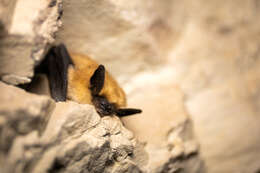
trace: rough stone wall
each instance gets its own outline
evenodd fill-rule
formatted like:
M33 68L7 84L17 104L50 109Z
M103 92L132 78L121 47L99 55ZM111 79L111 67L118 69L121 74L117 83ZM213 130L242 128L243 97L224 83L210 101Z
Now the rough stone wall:
M259 160L260 153L258 132L260 131L259 123L259 44L260 40L259 33L260 26L259 19L260 12L258 0L215 0L211 1L203 0L196 1L188 0L181 1L169 0L162 1L156 0L142 1L136 0L128 1L100 0L96 1L84 1L84 13L77 13L78 6L83 4L66 1L64 8L71 12L64 15L64 28L59 35L59 39L65 42L69 47L71 51L83 52L92 56L102 63L117 77L128 93L128 102L131 107L142 107L144 111L142 115L123 119L125 123L142 141L152 141L158 150L157 154L154 158L160 160L160 146L167 144L168 135L167 131L175 127L174 121L179 122L177 117L182 114L183 118L189 117L193 120L195 134L199 141L201 155L209 173L222 173L239 172L254 173L259 170ZM78 20L71 20L76 14ZM73 32L82 30L86 32Z
M196 1L156 0L123 0L119 1L107 0L50 1L44 0L38 2L30 0L22 1L0 1L0 72L1 80L10 84L18 84L30 82L35 64L39 63L48 48L48 44L54 41L65 43L71 52L80 52L90 56L106 66L127 92L129 107L143 108L143 114L135 116L123 118L124 125L115 117L100 118L95 112L92 106L69 102L56 104L47 97L32 95L11 86L1 83L1 102L13 102L14 109L10 106L2 106L0 124L1 168L9 172L79 172L83 170L90 172L190 172L228 173L232 172L255 173L260 171L259 122L259 73L260 13L258 0L215 0L211 1L201 0ZM33 92L43 93L45 83L34 81ZM8 91L15 94L12 100L3 93ZM55 38L54 35L62 20L63 24ZM25 103L31 103L32 107L28 109ZM23 97L28 97L28 102L23 102ZM61 8L63 15L60 22ZM63 1L63 7L59 5Z
M147 159L147 155L140 144L134 139L132 132L124 128L118 117L108 117L100 118L93 107L89 105L81 105L73 102L61 103L56 103L46 96L38 96L34 94L27 93L23 90L5 84L1 82L0 84L1 94L0 98L1 102L0 111L0 164L1 172L8 173L30 173L83 172L113 172L117 173L126 172L142 172L142 167Z
M33 75L33 69L35 65L39 64L45 53L49 44L54 42L54 35L58 28L61 24L60 20L61 0L43 0L39 1L27 0L9 0L11 1L1 0L0 3L0 59L0 79L7 83L15 85L29 83Z
M156 130L150 132L159 138L155 140L138 140L135 136L139 136L138 131L130 132L118 117L112 116L101 118L96 112L93 106L80 104L72 102L56 103L48 96L42 96L48 94L48 85L45 77L33 74L34 67L39 64L53 41L64 42L70 50L86 54L94 57L99 56L104 65L107 61L107 68L121 80L125 80L139 71L153 67L159 62L159 54L165 54L162 50L167 49L163 44L157 45L149 33L144 33L146 26L155 18L147 16L150 12L145 2L140 3L130 2L127 7L124 2L100 1L66 1L46 0L36 1L28 0L22 1L18 0L8 1L2 0L0 4L0 20L1 24L0 57L0 87L0 168L3 173L22 173L91 172L112 172L116 173L127 172L203 172L203 166L199 154L199 147L193 134L193 126L181 103L172 114L171 123L164 128L162 135L157 134ZM179 96L175 102L182 100L182 92L177 88L173 88L173 92ZM122 64L127 64L132 56L136 58L126 69L122 68ZM162 113L170 119L170 114L161 112L155 109L151 116ZM14 86L29 83L26 91ZM145 9L142 19L136 16L136 8L140 12ZM152 144L159 139L164 139L157 145ZM149 131L152 124L144 123ZM153 30L155 35L157 30L156 26ZM119 76L123 71L125 75ZM78 42L74 45L76 38ZM164 141L165 133L167 137ZM162 154L157 154L160 150ZM32 94L27 91L38 94Z
M258 134L260 130L259 122L260 118L259 113L259 93L260 83L259 72L260 59L259 49L260 39L259 34L260 24L258 19L260 15L259 6L259 1L200 1L193 7L195 16L190 20L183 31L182 38L177 45L171 52L169 57L176 76L175 80L183 90L186 95L185 105L194 123L194 127L196 135L201 145L201 154L210 173L220 173L239 172L254 173L258 171L260 167L259 159L260 155L259 139Z

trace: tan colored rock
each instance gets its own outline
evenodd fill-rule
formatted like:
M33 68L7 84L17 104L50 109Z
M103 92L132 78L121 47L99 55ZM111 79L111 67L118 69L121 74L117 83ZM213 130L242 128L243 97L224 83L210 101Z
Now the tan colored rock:
M254 0L222 1L189 0L179 1L166 0L162 1L149 0L115 1L110 0L82 1L64 1L64 25L58 36L58 41L65 42L68 46L69 50L87 54L106 66L108 70L115 76L126 90L129 98L129 107L139 107L143 109L143 114L125 118L124 123L134 134L124 129L116 117L98 118L95 113L90 113L94 108L73 103L59 104L53 115L43 136L39 137L36 132L28 133L24 136L16 136L13 148L18 148L9 153L16 172L43 172L47 170L51 172L79 172L85 167L88 171L115 172L138 172L147 163L144 170L152 172L204 172L199 156L200 152L204 161L209 173L250 172L259 172L259 139L258 135L259 127L259 52L259 2ZM26 10L22 16L14 15L16 10L25 11L21 7L22 1L9 1L5 9L0 11L1 15L0 19L6 28L0 27L0 36L5 35L7 31L32 36L29 31L34 31L29 24L20 22L20 18L26 17ZM11 69L7 76L0 70L2 80L14 84L29 82L28 76L32 76L31 70L35 61L30 59L9 61L1 59L6 65L0 65L1 69ZM19 53L24 57L29 57L35 44L26 40L22 37L11 36L14 40L7 38L1 39L1 45L12 45L18 50L6 51L2 50L4 57L13 57ZM35 29L40 35L54 31L47 24ZM147 156L139 143L134 143L134 135L143 141L149 156ZM37 3L28 0L23 3L37 7ZM39 48L36 57L41 57L43 49ZM25 63L23 67L14 67L14 64ZM113 157L113 165L105 161ZM5 124L6 120L0 117L0 124ZM29 16L28 21L32 21L33 16ZM51 42L51 37L43 38ZM23 146L29 146L25 152ZM18 26L26 26L25 30ZM46 4L47 0L40 3ZM11 64L11 68L6 67Z
M177 40L181 31L184 22L180 21L186 17L176 16L178 27L164 16L169 15L174 16L170 9L178 10L172 5L176 3L153 1L117 1L107 0L101 1L97 1L64 1L63 29L58 33L58 42L64 42L67 46L70 52L79 52L90 56L106 66L107 69L122 83L124 83L123 88L126 88L129 96L129 107L139 107L145 110L143 114L127 118L124 121L127 127L134 131L135 135L142 141L147 142L146 147L149 154L149 163L147 167L147 171L161 172L170 170L175 172L182 168L185 171L200 172L201 161L198 156L198 146L192 132L192 124L190 120L183 104L183 92L173 83L168 83L170 78L168 75L165 83L159 84L166 73L159 76L151 70L161 73L157 68L162 66L167 60L167 56L173 46L172 42ZM145 75L138 78L136 74L145 70L144 74L148 74L152 78L156 74L158 79L147 82ZM172 141L168 142L168 135L175 134L173 138L178 138L180 142ZM135 78L136 76L139 80L131 82L131 78ZM189 160L193 160L190 168L188 165ZM188 134L187 140L184 134ZM130 91L132 87L135 91Z
M0 83L1 92L3 92L0 97L1 104L0 109L1 116L0 117L0 169L6 173L25 173L74 172L80 172L83 170L87 172L113 172L117 173L128 172L141 172L147 162L147 155L143 148L134 138L132 133L124 127L118 117L113 116L101 118L96 112L93 106L89 105L83 105L72 102L63 102L57 103L53 111L54 105L52 100L45 96L39 96L27 93L23 90L19 89L15 87ZM137 160L143 160L139 163L136 163Z
M138 107L142 108L143 112L142 114L130 117L123 118L125 125L136 134L139 140L145 143L145 148L149 155L149 161L147 167L146 166L148 172L176 172L180 171L185 172L196 172L200 173L204 172L203 164L198 155L199 150L199 146L193 134L193 126L186 111L184 104L183 92L174 83L170 83L172 77L167 75L169 74L161 71L150 73L145 73L139 76L128 84L126 88L130 96L129 103L131 107Z
M194 1L186 0L181 2L180 1L150 1L149 5L144 6L137 2L136 6L145 9L149 6L151 19L146 26L140 24L135 26L143 29L145 35L151 36L155 39L152 43L154 51L158 53L158 60L168 59L168 65L159 64L156 71L149 63L144 62L151 70L145 70L142 74L126 75L129 80L120 80L128 94L130 107L140 107L144 109L144 113L140 116L126 118L125 124L145 141L162 141L162 136L155 130L163 131L166 126L160 128L152 127L149 122L165 124L164 120L174 120L161 115L176 109L172 106L183 107L186 113L190 115L194 123L195 134L201 144L201 153L209 173L238 172L257 172L259 168L259 141L257 136L259 129L259 116L259 76L259 31L260 27L259 18L259 3L253 0L245 1L241 0L237 1ZM178 96L178 92L172 94L172 88L178 88L185 99L173 101ZM148 111L157 109L161 110L159 119L152 113ZM159 86L166 80L166 87L159 89L153 86ZM146 13L136 13L143 19ZM165 108L160 105L170 104ZM183 147L179 147L179 151L183 151ZM119 67L112 68L115 72ZM133 19L128 12L129 19ZM158 93L158 97L151 96ZM121 1L127 5L129 3ZM130 63L125 63L127 67ZM162 149L159 153L163 153Z
M42 59L47 49L47 46L54 41L54 35L58 28L61 24L59 19L61 11L61 0L54 1L50 0L35 1L31 0L14 0L8 1L2 0L0 3L0 9L4 9L0 13L0 52L0 79L7 83L15 85L29 83L33 75L33 69Z
M145 32L145 28L153 18L153 14L144 15L148 13L147 4L150 1L118 1L108 0L86 1L82 0L76 1L70 1L64 0L64 13L62 19L63 27L58 34L58 41L65 43L71 52L79 52L88 55L99 62L105 64L106 68L114 75L119 76L126 80L135 73L151 66L156 66L156 64L160 62L156 45L152 37Z
M9 30L11 24L12 18L14 12L15 6L17 0L13 0L7 1L1 0L0 3L0 22L1 20L0 27L0 36L3 36L3 34L6 34L7 30Z
M196 6L188 7L192 11L197 11L183 30L182 35L178 43L170 54L169 58L172 63L173 75L173 79L182 89L186 95L185 104L193 120L195 131L201 145L201 154L205 161L205 165L210 173L250 172L257 172L259 169L260 152L258 132L260 131L259 122L259 91L260 86L259 69L260 64L259 57L259 47L260 39L259 34L260 24L258 19L260 15L259 11L259 7L255 1L198 1Z
M0 99L1 104L0 107L0 167L2 168L6 165L6 161L8 153L13 151L11 149L12 147L16 148L14 143L14 141L22 136L25 136L32 133L32 132L36 135L42 134L46 126L51 112L54 107L54 102L47 97L43 96L38 96L31 94L25 92L25 91L12 86L7 85L1 82L0 83L0 92L1 90ZM19 153L19 149L17 149L16 152Z

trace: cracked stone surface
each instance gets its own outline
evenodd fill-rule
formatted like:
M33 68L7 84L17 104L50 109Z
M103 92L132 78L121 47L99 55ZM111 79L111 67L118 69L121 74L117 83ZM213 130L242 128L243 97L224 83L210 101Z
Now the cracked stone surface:
M146 143L145 148L149 155L149 159L147 167L148 172L160 173L167 172L196 172L201 173L205 172L203 162L199 156L199 144L194 135L193 128L193 124L191 120L184 104L184 95L181 89L173 83L170 83L171 77L166 75L163 72L155 71L151 74L145 73L134 79L126 88L130 93L131 96L129 100L129 104L135 106L141 106L143 113L139 116L127 117L123 118L124 124L136 134L138 139L144 143ZM143 79L143 82L138 81ZM150 87L146 88L148 84Z
M70 51L86 54L104 65L115 77L128 94L128 107L137 107L143 109L143 113L137 116L127 117L122 120L128 131L124 127L117 117L100 118L91 105L82 105L72 102L55 104L47 97L31 95L21 90L1 84L1 98L5 100L1 104L0 129L1 141L1 168L5 167L6 172L79 172L83 169L87 172L192 172L228 173L232 172L259 173L260 168L259 127L259 55L260 6L259 0L213 1L200 0L196 1L188 0L179 1L133 0L129 1L97 0L83 0L73 1L63 0L63 7L58 4L62 1L0 0L0 72L1 80L14 85L30 82L33 68L41 59L49 44L54 41L54 34L60 25L60 15L63 8L62 27L60 28L55 41L65 43ZM43 95L49 86L33 80L36 85L31 91ZM4 93L10 89L9 95L12 100ZM29 110L26 105L32 105ZM47 110L42 112L42 107ZM4 107L2 105L13 105Z
M83 105L72 102L66 102L54 103L50 98L27 93L23 90L0 82L0 88L3 93L0 97L1 102L0 111L0 116L1 120L0 127L0 168L6 173L20 173L24 172L28 173L67 172L113 172L117 173L126 172L143 172L143 168L147 161L148 157L141 144L134 138L133 133L125 128L118 117L113 116L100 118L92 105Z
M39 1L27 0L12 0L8 1L2 0L0 2L0 62L0 79L6 83L15 85L29 83L33 75L33 69L42 59L46 51L49 44L54 42L54 36L61 24L60 17L62 8L61 5L61 0L54 1L44 0Z
M8 154L8 162L2 162L7 172L78 172L84 170L88 172L195 172L202 172L202 162L199 156L199 146L193 134L192 123L182 105L182 93L176 87L170 93L174 98L177 93L177 99L169 102L174 104L180 102L174 111L165 112L160 108L156 108L152 111L144 113L140 117L149 115L154 118L163 112L165 118L156 119L160 125L166 123L161 135L157 130L162 126L158 126L151 131L153 118L150 123L136 121L140 125L147 128L141 132L130 127L135 121L125 120L126 126L133 130L138 139L134 138L133 133L126 129L117 117L107 117L101 118L97 115L92 106L79 104L71 102L65 103L57 103L55 108L50 115L44 131L39 132L32 130L29 134L13 136ZM87 1L63 1L63 7L59 5L61 1L49 1L33 2L29 0L23 1L16 0L4 5L13 10L3 12L11 16L11 23L3 18L5 28L2 42L5 47L3 57L16 57L3 59L1 79L7 83L16 85L31 82L33 67L40 62L47 49L47 45L54 41L54 34L60 25L61 8L63 13L62 20L63 25L57 35L57 42L64 42L71 51L84 53L105 64L107 69L117 76L121 82L126 81L131 76L146 69L155 69L167 60L161 57L166 55L170 47L169 42L164 38L171 38L174 34L171 30L171 25L159 17L165 12L155 9L164 7L164 5L156 2L148 3L148 1L133 1L126 3L109 0ZM130 108L134 103L139 107L144 105L140 101L146 102L143 97L151 99L146 106L150 106L156 99L160 100L168 94L159 92L162 96L149 97L149 92L158 92L162 86L146 91L143 96L137 97L139 101L135 102L130 101ZM30 85L30 91L43 95L49 86L44 83L42 77L37 75ZM31 15L31 10L35 11L35 15ZM122 69L122 64L129 64ZM18 58L18 52L23 58Z

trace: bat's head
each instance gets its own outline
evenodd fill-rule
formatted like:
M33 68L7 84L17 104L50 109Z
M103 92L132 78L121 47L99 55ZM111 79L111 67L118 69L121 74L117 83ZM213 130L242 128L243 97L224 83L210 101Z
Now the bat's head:
M127 108L118 108L116 104L114 103L110 103L108 99L105 96L101 95L100 94L101 91L104 85L105 79L105 68L103 65L99 65L90 79L90 89L92 97L92 102L96 109L98 113L102 116L106 115L110 115L115 114L119 116L126 116L143 112L139 109Z

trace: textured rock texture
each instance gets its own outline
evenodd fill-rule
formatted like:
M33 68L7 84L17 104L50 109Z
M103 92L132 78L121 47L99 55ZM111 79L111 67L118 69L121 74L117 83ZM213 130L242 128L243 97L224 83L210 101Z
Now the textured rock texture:
M0 163L1 171L8 173L17 173L24 172L28 173L67 172L113 172L117 173L126 172L142 172L142 167L147 160L147 155L142 146L134 138L132 132L124 128L120 120L116 117L108 117L100 118L93 107L89 105L81 105L73 102L63 103L57 103L56 106L52 100L45 96L39 96L27 93L20 89L0 83L0 88L2 93L0 97L1 103L0 109L1 113L0 134Z
M168 172L203 172L202 163L198 154L199 148L194 136L192 124L182 104L183 92L177 87L171 88L168 83L156 86L146 91L143 85L144 95L137 95L136 99L132 99L138 108L144 102L146 97L152 100L146 103L147 108L157 100L160 100L168 94L161 91L160 87L170 87L172 96L178 95L178 97L162 106L150 111L152 118L149 123L143 122L140 118L132 120L125 120L136 135L143 143L138 142L132 133L123 126L119 118L113 116L100 118L92 106L79 104L71 102L55 104L49 97L30 94L20 89L0 83L1 94L0 101L4 103L0 109L1 113L0 136L0 147L1 151L0 168L7 173L17 173L24 172L28 173L85 172ZM146 5L147 2L133 2L129 3L98 0L99 1L64 1L63 16L63 27L58 35L58 41L65 42L72 51L83 53L99 58L101 62L106 63L108 70L115 74L123 81L131 75L148 68L155 68L162 63L159 55L166 55L169 48L163 39L155 40L153 35L163 35L167 37L170 26L158 19L157 12L152 16L148 16L155 4ZM3 10L1 18L3 25L1 32L1 66L0 75L2 81L14 85L27 83L31 81L34 66L38 64L48 48L48 44L53 42L53 36L60 25L61 1L50 1L44 0L36 3L30 0L22 1L1 2L1 8L8 7L9 10ZM30 84L28 89L32 92L39 94L44 94L48 91L45 77L36 75ZM179 103L173 111L165 112L164 108L172 104ZM146 130L135 130L131 124L142 125ZM154 121L159 121L155 129L151 130ZM159 91L159 95L148 95L154 91ZM157 114L163 114L164 118L158 118ZM152 27L149 32L144 32L148 27ZM140 19L137 11L143 13ZM123 64L128 64L125 68L121 68ZM135 61L128 60L135 56ZM160 27L166 30L161 31Z
M10 86L0 85L17 97L12 101L2 103L19 105L13 109L1 108L0 130L1 140L1 166L8 172L79 172L83 170L87 172L147 172L228 173L232 172L251 173L258 173L260 169L259 106L260 73L259 68L260 22L259 24L260 10L259 0L214 0L210 1L202 0L195 1L189 0L178 1L170 0L161 1L155 0L123 0L119 1L109 0L81 0L75 1L63 0L63 26L57 36L57 42L64 42L70 51L87 54L106 66L127 92L129 100L128 106L142 108L143 114L122 119L125 125L143 144L137 143L131 132L125 129L116 117L99 118L92 106L73 103L59 103L53 108L54 103L46 97L32 96ZM59 25L59 1L12 1L0 1L0 46L0 76L3 81L14 84L29 82L32 75L32 69L47 49L46 44L52 42L52 35ZM35 92L43 93L42 83L36 82ZM28 102L35 106L29 109L25 106ZM7 94L3 97L4 100L8 100ZM201 157L206 165L204 169ZM54 109L53 114L48 113ZM19 120L21 114L24 118Z
M195 134L199 140L201 153L209 173L252 172L257 172L259 168L260 153L258 132L260 131L259 123L259 47L260 41L259 32L260 26L259 19L260 13L258 0L239 1L227 0L229 1L219 0L208 1L204 0L194 1L190 0L178 1L167 0L163 1L149 0L140 1L136 0L129 1L95 0L73 2L65 1L64 9L70 12L64 14L64 29L59 34L59 39L65 42L69 47L71 51L78 51L88 54L107 66L112 73L116 76L127 91L129 99L129 106L143 107L144 113L139 117L130 117L125 120L126 126L132 130L142 139L156 143L162 141L168 141L152 134L176 127L170 123L175 120L175 113L177 105L182 105L184 119L189 115L193 119ZM175 99L179 95L183 95L183 99ZM86 9L81 14L81 8ZM154 133L148 133L149 129Z
M47 46L54 41L54 35L60 25L60 20L61 0L54 1L50 0L43 0L39 1L29 0L9 0L11 1L1 0L0 3L0 73L0 79L7 83L16 85L30 82L33 75L33 69L41 60L47 49Z
M196 15L192 17L183 30L181 38L176 46L171 52L169 57L172 63L173 75L175 79L186 95L185 104L189 113L193 119L195 131L201 145L201 154L210 173L223 173L238 172L253 173L260 169L260 152L258 132L260 131L260 127L258 123L260 119L259 112L259 95L260 83L259 73L260 59L259 49L260 39L259 34L260 24L258 19L260 14L258 1L201 1L190 9L194 10Z
M126 74L119 76L126 79L144 68L150 68L150 66L154 66L159 62L157 48L154 44L153 38L152 38L145 32L145 27L153 17L153 14L149 14L146 8L149 3L147 0L143 1L130 1L96 0L92 0L84 1L86 0L70 1L64 0L64 12L62 20L63 26L61 30L58 34L58 41L61 41L65 43L71 51L83 53L88 55L93 58L97 59L105 65L113 75ZM123 64L129 64L126 66L122 67Z
M183 105L182 92L172 83L167 83L159 84L158 81L145 81L145 78L140 79L141 86L135 81L129 83L129 79L139 72L148 71L148 75L157 75L150 71L159 67L168 60L164 58L169 50L168 39L173 37L171 27L167 22L160 18L162 11L157 9L159 4L159 9L165 5L152 1L123 1L101 0L93 1L64 1L63 27L58 34L58 41L64 42L68 47L71 52L78 52L86 54L106 65L106 68L113 74L123 83L127 81L126 88L134 88L129 107L141 107L145 113L131 118L126 118L124 122L128 128L134 131L140 141L146 142L146 149L149 155L149 162L145 169L149 172L202 172L203 167L202 162L198 156L199 147L193 134L192 125ZM167 109L174 104L178 104L172 109ZM155 105L158 101L162 103ZM147 89L147 85L152 87ZM153 109L147 110L152 107Z
M204 172L203 164L198 156L199 146L193 134L193 126L183 103L183 92L173 83L169 83L170 78L168 78L158 71L158 73L148 74L140 76L134 81L132 82L131 86L135 86L138 88L132 88L130 95L132 95L129 100L130 105L141 106L143 110L143 114L139 116L127 117L123 119L128 128L134 131L140 141L146 142L146 149L149 154L149 161L147 166L148 172ZM157 79L163 82L160 83L155 79ZM138 81L140 80L145 80L142 82Z

